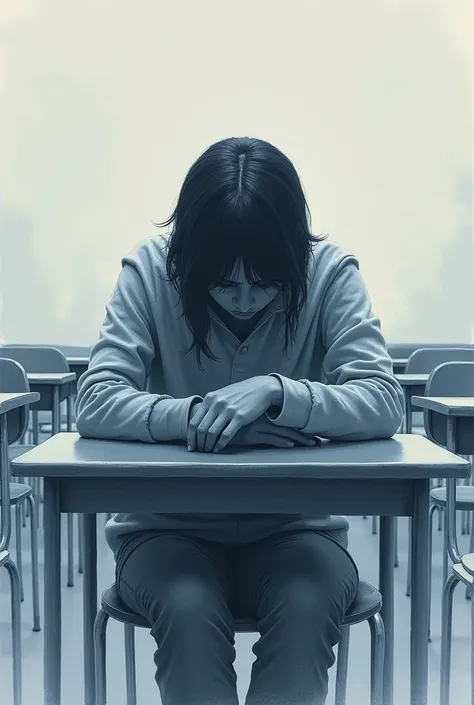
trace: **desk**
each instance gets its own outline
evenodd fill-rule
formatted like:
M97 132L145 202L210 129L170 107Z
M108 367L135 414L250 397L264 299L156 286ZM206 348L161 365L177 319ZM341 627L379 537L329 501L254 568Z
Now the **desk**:
M48 372L44 373L32 372L27 372L27 376L30 386L31 392L39 392L42 398L51 393L52 399L51 405L52 417L52 435L60 432L61 425L60 410L60 388L65 385L70 385L76 380L76 376L73 372L54 373ZM70 394L69 393L68 406L68 424L69 420Z
M67 355L67 360L71 372L75 373L76 377L75 383L71 385L71 391L72 395L77 395L77 382L84 372L88 369L89 361L89 356L71 356Z
M381 516L379 586L383 599L382 615L386 628L385 705L392 704L394 604L394 516L413 516L412 551L413 591L411 603L411 655L412 705L427 705L428 650L428 522L430 479L442 476L467 477L470 471L470 463L418 435L397 435L390 439L355 443L327 442L316 448L296 448L285 450L227 448L219 454L189 453L184 445L107 441L80 438L78 434L59 433L12 462L12 474L44 477L45 644L44 655L45 681L45 705L61 705L61 596L60 573L60 512L84 512L84 572L83 591L85 699L86 705L94 705L93 621L97 612L96 513L147 511L174 513L288 513L360 515L369 514Z
M413 394L423 395L425 390L426 384L429 377L429 373L409 374L402 373L404 374L396 374L395 377L403 388L405 403L405 433L410 434L412 433L412 405L411 398Z
M395 375L396 374L403 373L405 369L406 364L408 360L408 358L392 358L393 370Z

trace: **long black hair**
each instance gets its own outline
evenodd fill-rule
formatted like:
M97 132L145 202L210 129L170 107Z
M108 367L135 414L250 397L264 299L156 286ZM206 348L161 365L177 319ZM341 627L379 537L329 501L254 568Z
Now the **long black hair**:
M207 344L209 329L208 305L210 300L209 289L220 279L230 277L240 257L249 282L263 281L277 285L282 292L286 316L284 353L295 336L299 314L307 298L307 266L312 245L327 238L311 234L311 216L296 169L288 157L267 141L248 137L231 137L211 145L191 166L182 185L176 207L169 219L161 223L153 223L157 228L173 225L167 244L167 276L179 292L184 315L195 340L185 353L195 351L198 365L202 369L200 358L201 352L214 361L218 360Z

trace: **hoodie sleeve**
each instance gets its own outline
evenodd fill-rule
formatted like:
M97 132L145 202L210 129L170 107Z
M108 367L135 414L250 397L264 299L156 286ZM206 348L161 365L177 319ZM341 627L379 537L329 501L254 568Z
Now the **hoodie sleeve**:
M125 258L111 299L106 307L106 316L99 333L99 338L91 351L89 369L79 378L77 398L75 405L77 431L82 437L113 440L140 441L152 443L162 441L186 440L189 414L192 402L203 400L199 396L177 399L164 394L153 394L146 391L147 382L155 355L156 332L149 297L138 268Z
M322 342L326 352L322 368L327 384L305 379L297 381L272 372L280 381L283 387L283 403L279 415L275 417L267 416L274 424L296 428L308 434L341 441L356 441L391 437L398 431L403 417L403 390L393 374L392 360L388 354L379 319L372 313L370 299L356 262L352 260L340 268L326 290L322 304L321 317Z

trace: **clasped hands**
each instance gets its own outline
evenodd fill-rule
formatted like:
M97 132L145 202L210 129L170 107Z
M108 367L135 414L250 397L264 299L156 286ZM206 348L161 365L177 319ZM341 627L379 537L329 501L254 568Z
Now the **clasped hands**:
M189 451L218 452L229 444L248 446L262 444L279 447L292 447L296 444L308 446L316 446L316 439L295 429L272 424L264 414L275 402L275 382L282 395L281 384L277 378L268 376L258 376L235 383L207 394L202 401L194 406L188 428L187 444Z

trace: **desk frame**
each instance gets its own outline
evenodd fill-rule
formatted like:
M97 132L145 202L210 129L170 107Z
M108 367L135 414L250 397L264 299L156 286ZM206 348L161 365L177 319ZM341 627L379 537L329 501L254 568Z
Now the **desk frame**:
M49 627L45 634L45 705L61 705L61 549L60 512L83 512L84 566L83 592L85 661L84 665L85 705L95 705L93 626L98 604L97 583L97 531L96 514L104 512L138 511L175 512L216 511L216 503L222 513L284 513L342 514L355 516L375 514L381 516L379 552L379 587L383 600L382 615L386 632L386 646L384 676L384 705L393 705L394 616L394 516L412 516L413 522L411 553L413 584L411 600L411 692L410 705L427 705L428 663L428 520L430 480L401 478L389 479L294 479L282 478L268 479L206 478L186 479L187 497L183 497L183 481L178 478L102 478L44 477L45 622ZM219 492L220 484L225 491Z

